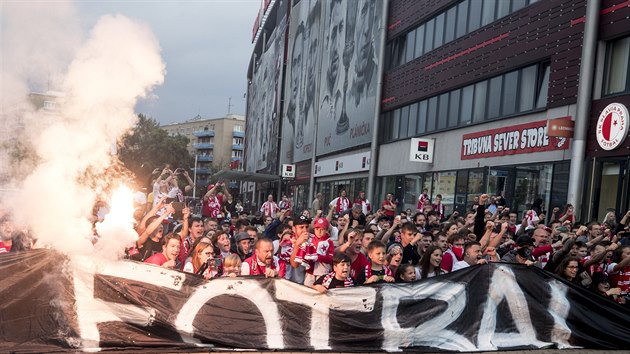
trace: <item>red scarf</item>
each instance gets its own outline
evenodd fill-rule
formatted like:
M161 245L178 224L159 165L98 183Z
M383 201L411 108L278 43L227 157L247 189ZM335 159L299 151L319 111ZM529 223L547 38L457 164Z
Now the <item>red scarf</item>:
M337 198L336 213L340 213L347 209L349 205L349 201L347 198L339 197ZM342 202L343 200L343 204L342 206Z
M265 273L267 266L263 266L259 265L259 261L257 255L258 254L254 251L253 255L249 258L244 261L249 264L250 271L250 275L265 275ZM275 263L273 259L272 260L271 264L269 267L274 270L276 270Z
M373 275L372 274L371 263L365 266L365 278L366 280ZM393 276L393 272L391 270L388 266L383 265L383 269L385 274L385 276Z
M329 287L332 281L335 277L335 273L334 271L325 275L322 281L322 285L327 289L329 289ZM351 277L349 275L344 281L344 287L350 287L354 286L354 282L353 282Z

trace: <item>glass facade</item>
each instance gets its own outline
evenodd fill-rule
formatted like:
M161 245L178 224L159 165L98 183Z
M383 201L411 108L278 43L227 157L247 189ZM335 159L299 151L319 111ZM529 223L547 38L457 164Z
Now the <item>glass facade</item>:
M399 210L411 209L415 211L417 207L417 199L423 188L427 188L432 201L437 194L441 194L447 215L456 210L461 214L471 209L474 197L484 193L493 195L502 194L510 208L520 213L528 209L536 198L542 198L547 211L557 206L563 208L567 198L569 161L526 165L502 166L448 171L432 172L401 176L388 176L380 178L377 189L377 194L382 202L387 193L393 193L398 203Z
M526 6L538 0L464 0L437 14L428 20L388 43L386 47L386 70L392 69L411 61L441 46L478 29Z
M513 116L545 107L547 102L547 89L549 77L549 63L542 63L526 67L422 100L382 114L380 122L379 138L381 143L389 142L430 133Z
M603 95L609 95L627 92L630 92L630 36L609 42L607 46L605 65L605 76L603 90Z
M340 190L345 189L347 194L347 198L350 200L351 204L358 195L360 191L367 191L367 178L356 178L354 179L345 179L328 182L320 182L316 184L316 191L323 193L324 208L324 212L328 213L328 203L339 195ZM370 200L370 202L373 206L377 204L374 201ZM380 207L380 202L377 203Z

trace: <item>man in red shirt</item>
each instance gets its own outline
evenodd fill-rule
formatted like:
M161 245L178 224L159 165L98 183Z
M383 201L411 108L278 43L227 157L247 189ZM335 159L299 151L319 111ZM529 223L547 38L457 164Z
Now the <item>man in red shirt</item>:
M268 200L262 204L260 211L261 211L263 217L268 217L275 218L277 213L280 209L277 204L273 201L273 195L269 194L271 195L268 195Z
M392 222L394 218L396 209L396 203L393 198L393 194L391 193L387 193L386 198L382 203L382 207L384 211L384 215L388 217L391 223Z
M342 189L339 194L339 196L331 201L329 205L330 208L333 209L335 214L341 214L345 211L351 208L352 204L351 206L349 199L347 198L347 194L345 190Z
M627 245L616 251L614 262L608 265L607 271L612 281L612 287L617 287L621 289L621 296L628 296L630 293L630 246Z
M13 224L9 218L5 216L0 221L0 253L6 253L10 251L12 246L12 236L14 228Z
M164 239L163 249L161 253L157 253L150 257L145 260L145 263L153 264L167 268L175 268L176 264L176 260L180 252L181 239L179 235L171 233L169 233Z
M265 275L267 278L279 276L283 278L284 274L279 274L278 258L273 256L273 244L270 239L261 238L256 242L254 254L243 262L241 266L241 275Z
M209 185L207 193L203 197L202 216L206 217L210 217L218 219L222 219L221 210L224 198L224 194L229 197L231 195L226 187L225 189L223 182L218 182L214 185Z

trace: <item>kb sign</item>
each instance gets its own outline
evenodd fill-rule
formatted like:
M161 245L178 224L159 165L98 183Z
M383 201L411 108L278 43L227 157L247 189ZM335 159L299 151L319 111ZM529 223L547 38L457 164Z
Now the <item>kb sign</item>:
M435 140L431 139L411 138L410 155L410 161L428 163L433 163L433 156Z

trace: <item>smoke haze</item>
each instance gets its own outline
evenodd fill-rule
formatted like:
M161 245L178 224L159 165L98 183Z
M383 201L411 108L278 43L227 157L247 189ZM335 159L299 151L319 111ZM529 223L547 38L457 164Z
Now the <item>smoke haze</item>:
M92 229L90 218L98 190L100 174L112 164L111 146L136 123L135 105L138 98L146 97L155 86L163 83L165 66L160 56L160 47L148 26L119 15L103 16L85 38L80 30L79 15L71 2L14 2L1 2L2 22L1 42L2 74L0 124L3 130L0 139L3 148L0 157L0 176L3 190L11 189L12 193L3 193L3 208L8 208L18 222L29 226L40 243L47 244L65 252L86 254L92 247L89 241ZM107 243L106 254L113 257L137 237L129 220L123 220L123 226L99 227L100 243ZM44 97L53 97L56 103L53 109L34 109L31 93L44 93ZM25 152L18 164L15 152ZM10 149L18 143L23 149ZM115 223L119 221L106 219L104 223Z

